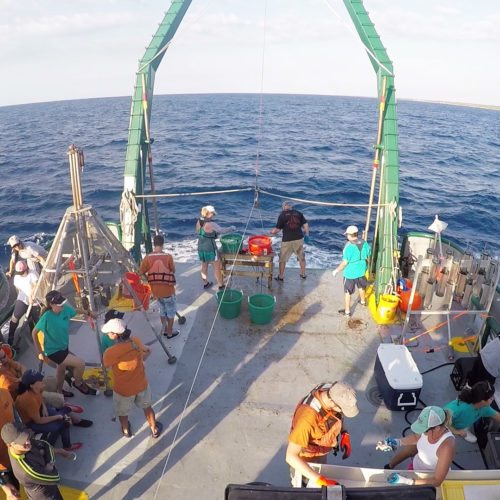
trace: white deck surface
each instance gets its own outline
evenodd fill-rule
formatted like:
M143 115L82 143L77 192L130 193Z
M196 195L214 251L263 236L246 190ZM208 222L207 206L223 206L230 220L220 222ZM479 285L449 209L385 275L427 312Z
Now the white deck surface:
M181 335L166 344L179 361L171 366L141 312L126 315L133 333L151 345L153 353L146 363L158 419L165 425L159 440L152 440L141 410L134 410L130 418L135 436L129 440L121 436L119 424L113 420L112 398L84 396L78 393L71 401L85 406L84 416L95 421L90 429L72 428L72 440L85 442L75 463L59 460L58 465L65 484L85 489L91 498L122 499L222 499L227 484L257 481L289 486L289 472L284 457L290 422L297 401L320 382L346 380L356 388L361 412L355 419L346 421L353 443L353 454L347 461L331 455L330 464L382 468L390 456L375 450L375 442L389 435L399 435L407 425L403 412L391 412L383 406L376 406L366 397L375 384L373 372L377 346L389 340L398 327L378 327L373 323L367 310L358 304L350 321L337 314L343 299L341 280L324 271L309 270L307 280L300 280L297 269L287 269L284 284L274 282L272 293L278 298L273 319L269 325L260 326L251 324L246 300L249 295L268 291L252 278L235 278L232 288L243 289L245 295L240 316L232 321L217 317L216 287L208 291L202 289L198 265L178 264L177 295L179 309L187 318L186 324L179 327ZM450 366L425 375L421 398L427 404L444 404L457 396L449 378ZM70 349L91 363L99 361L95 335L85 326L71 337ZM459 439L456 461L468 469L484 469L478 447ZM412 352L421 372L446 361L446 349L428 355L418 346ZM441 344L446 333L438 331L422 343ZM148 313L151 324L159 329L159 314L154 306ZM27 366L36 367L32 352L25 352L21 359Z

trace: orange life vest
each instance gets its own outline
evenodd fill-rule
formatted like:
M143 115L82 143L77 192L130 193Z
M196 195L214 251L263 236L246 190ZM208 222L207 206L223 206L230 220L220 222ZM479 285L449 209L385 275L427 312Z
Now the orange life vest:
M334 449L338 447L338 438L342 429L342 415L336 412L323 407L319 396L319 392L328 390L333 384L328 383L324 383L317 386L302 400L297 404L292 421L291 430L293 430L297 422L296 417L297 413L300 408L305 406L315 411L318 415L318 422L325 427L326 431L321 438L310 441L307 447L301 450L300 455L305 458L321 456L326 455Z
M148 254L148 258L151 263L150 267L147 271L147 275L148 283L152 285L158 284L169 285L175 285L176 283L175 274L166 266L164 257L167 255L164 253L158 253L154 254Z

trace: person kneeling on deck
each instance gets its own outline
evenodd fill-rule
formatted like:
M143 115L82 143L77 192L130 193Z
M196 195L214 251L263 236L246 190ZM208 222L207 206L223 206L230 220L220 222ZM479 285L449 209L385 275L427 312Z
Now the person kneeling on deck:
M58 454L70 460L75 460L76 454L60 449L55 449L47 441L33 439L30 430L17 423L6 423L1 430L1 437L7 446L14 475L24 488L27 498L31 500L63 500L58 485L60 477L55 464L55 455Z
M359 413L356 394L351 386L343 382L335 382L331 384L327 383L316 386L297 406L292 420L291 431L288 438L288 445L286 453L286 461L290 465L292 478L299 473L303 478L302 486L306 486L308 481L313 481L318 487L334 485L338 483L320 475L308 465L308 462L323 464L327 464L327 455L332 451L336 452L339 447L344 453L343 458L349 458L351 451L350 437L348 432L343 429L343 417L353 418Z
M139 338L131 335L131 331L127 328L125 322L121 319L114 318L107 322L102 328L103 333L107 333L112 340L116 340L116 344L108 348L103 355L103 363L106 368L111 368L114 376L113 398L115 414L119 419L123 436L131 439L133 435L128 417L128 413L134 404L143 410L151 430L152 437L157 438L160 434L163 427L161 423L157 421L152 406L152 397L145 371L144 361L151 353L149 347L144 346Z
M455 438L449 429L451 422L451 414L436 406L428 406L422 410L416 421L411 425L411 429L415 434L399 439L391 437L377 443L377 450L386 451L393 450L402 445L411 447L413 444L416 448L417 452L407 470L424 471L431 471L435 474L421 479L411 479L397 473L390 474L386 480L392 485L430 485L438 488L446 477L451 466L455 451Z
M359 290L360 304L366 306L365 288L366 290L367 282L365 275L367 270L367 260L370 256L372 250L366 241L358 239L358 228L355 226L349 226L344 233L348 240L343 250L342 262L332 273L334 277L343 269L344 283L344 299L345 305L344 309L340 309L339 313L349 317L351 314L350 306L351 296L354 292L356 286Z
M175 286L176 282L175 274L175 266L173 256L163 251L164 239L162 235L155 235L153 239L153 252L147 255L141 263L139 273L146 276L154 297L158 300L160 311L160 317L163 329L163 335L170 339L176 337L180 332L179 330L173 331L173 327L175 316L177 311L176 304Z

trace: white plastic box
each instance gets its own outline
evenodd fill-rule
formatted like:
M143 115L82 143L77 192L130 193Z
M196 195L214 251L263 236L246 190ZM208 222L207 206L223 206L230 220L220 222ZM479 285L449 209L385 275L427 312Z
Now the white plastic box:
M416 364L406 346L402 345L388 344L382 344L378 347L375 368L375 378L385 404L387 408L393 411L404 411L416 407L423 384L423 380Z

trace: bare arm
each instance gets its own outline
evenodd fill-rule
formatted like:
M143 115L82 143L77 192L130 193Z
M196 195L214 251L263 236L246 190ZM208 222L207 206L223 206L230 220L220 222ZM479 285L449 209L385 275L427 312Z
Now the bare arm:
M425 478L419 479L415 479L414 484L417 485L431 485L435 487L439 487L446 477L450 468L453 459L455 448L455 443L454 439L450 437L443 442L439 447L437 452L438 460L434 474L435 475Z
M403 445L407 446L408 445L416 445L420 437L420 435L418 434L411 434L411 435L404 437L400 439L400 444Z
M304 224L303 224L302 228L305 235L309 235L309 225L310 224L306 223Z
M286 462L293 468L298 471L304 476L315 483L320 477L320 475L310 467L306 461L300 457L301 446L294 443L289 442L286 452Z

